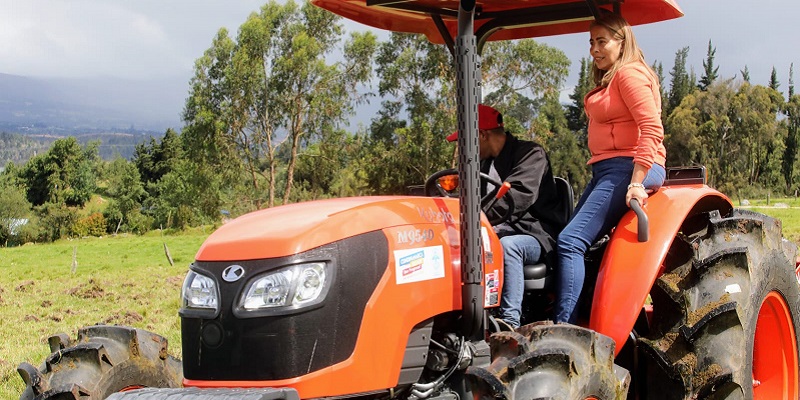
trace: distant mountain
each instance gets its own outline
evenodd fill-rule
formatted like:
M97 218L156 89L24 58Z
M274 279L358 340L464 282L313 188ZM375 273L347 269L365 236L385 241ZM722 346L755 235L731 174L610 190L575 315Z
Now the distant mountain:
M106 78L90 79L59 79L33 78L4 74L0 74L0 131L28 134L32 133L61 135L65 136L80 133L126 130L162 132L169 128L180 129L180 115L188 89L188 83L162 80L136 81Z
M105 78L91 79L53 79L25 77L0 73L0 135L0 145L0 167L8 162L23 163L32 156L47 150L52 142L62 137L75 136L81 144L96 140L100 141L100 156L107 160L117 155L130 158L137 143L147 140L152 136L159 137L169 128L179 130L182 125L180 116L188 88L188 83L164 80L138 81Z

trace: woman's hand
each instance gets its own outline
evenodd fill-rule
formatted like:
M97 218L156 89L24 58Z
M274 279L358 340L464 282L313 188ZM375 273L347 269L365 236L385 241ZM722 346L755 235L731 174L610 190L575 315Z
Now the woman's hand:
M626 204L629 208L631 199L637 199L640 205L644 206L647 198L649 197L643 185L639 184L632 183L628 188L626 196Z

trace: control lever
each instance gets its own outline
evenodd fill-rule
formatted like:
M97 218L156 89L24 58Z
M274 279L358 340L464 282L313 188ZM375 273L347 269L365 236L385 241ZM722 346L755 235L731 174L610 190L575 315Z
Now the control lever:
M498 200L504 196L510 190L511 186L512 185L508 182L503 182L497 193L492 200L487 206L485 209L487 210L491 209Z

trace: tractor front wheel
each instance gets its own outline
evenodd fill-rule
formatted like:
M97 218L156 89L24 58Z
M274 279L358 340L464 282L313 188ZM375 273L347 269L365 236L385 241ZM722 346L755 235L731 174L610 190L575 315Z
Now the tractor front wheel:
M99 325L79 329L77 342L73 344L67 335L62 334L51 337L49 341L52 353L38 369L25 362L18 367L18 372L26 384L26 388L19 399L23 400L99 400L104 399L114 393L146 387L180 387L182 380L182 371L180 361L167 354L167 340L160 336L143 330L119 326L105 326Z
M487 368L471 367L466 371L476 397L482 399L556 399L571 400L580 399L611 400L625 398L630 380L628 371L614 364L614 341L589 329L566 324L555 325L550 322L540 322L523 326L512 332L500 332L489 337L493 363Z
M651 331L640 347L647 361L647 399L749 399L798 400L798 348L797 335L800 328L800 289L794 273L795 246L782 238L780 222L761 214L734 209L730 217L722 217L715 211L687 224L671 246L664 274L658 278L652 292L653 307Z

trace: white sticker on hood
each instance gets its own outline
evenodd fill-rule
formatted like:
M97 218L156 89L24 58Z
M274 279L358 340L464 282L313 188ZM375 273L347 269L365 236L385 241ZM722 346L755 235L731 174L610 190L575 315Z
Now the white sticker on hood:
M436 279L445 277L443 249L442 245L394 251L396 284L402 284Z

